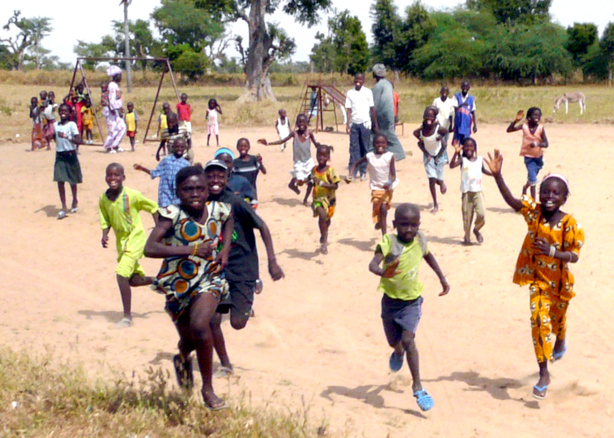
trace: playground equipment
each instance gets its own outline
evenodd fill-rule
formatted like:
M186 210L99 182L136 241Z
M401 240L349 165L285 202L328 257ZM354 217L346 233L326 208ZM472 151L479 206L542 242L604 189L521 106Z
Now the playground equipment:
M303 114L307 115L310 124L311 118L315 116L315 132L324 131L324 112L331 112L334 114L335 128L338 132L339 119L338 121L336 106L338 105L344 117L344 124L346 120L345 109L344 107L346 98L345 94L341 92L333 85L325 85L321 83L306 83L304 89L303 97L299 105L298 114Z
M82 81L91 99L92 95L91 90L87 81L85 71L81 63L83 61L113 62L122 61L141 61L162 63L163 67L157 91L143 140L143 144L148 140L147 136L149 131L152 119L155 112L158 99L165 75L169 73L178 103L180 100L179 95L174 77L170 63L167 58L153 58L131 57L119 57L115 58L105 57L77 57L77 59L73 74L69 92L73 90L77 73L79 70L82 77ZM94 117L101 139L105 138L102 133L102 129L97 116L96 106L92 105L94 112ZM104 143L94 143L93 146L102 146ZM149 141L155 141L158 139L149 139Z

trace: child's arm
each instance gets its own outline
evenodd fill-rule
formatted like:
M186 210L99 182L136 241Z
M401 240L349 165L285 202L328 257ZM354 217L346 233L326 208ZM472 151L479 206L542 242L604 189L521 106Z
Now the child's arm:
M275 128L279 136L279 119L277 119L275 123Z
M489 169L492 174L503 197L507 204L516 211L520 211L522 207L522 201L514 197L505 182L502 176L502 167L503 157L499 150L495 149L493 158L489 152L488 155L488 159L484 159Z
M151 175L151 173L150 169L146 168L143 166L139 164L134 164L133 167L136 170L144 172L148 174L149 175Z
M420 140L421 134L421 128L419 128L413 131L413 135L419 140Z
M184 246L173 246L162 243L162 239L167 232L172 228L172 221L164 217L160 217L149 237L145 245L144 252L144 256L151 258L161 258L177 256L183 257L191 255L206 258L210 256L215 248L212 242L208 242L202 245Z
M289 135L284 139L276 140L278 141L269 142L265 139L257 139L258 143L267 146L279 145L284 143L288 141L293 137L295 132L291 131Z
M262 174L266 174L267 172L267 171L263 163L263 157L259 154L256 155L259 166L259 170Z
M374 256L369 265L369 271L375 274L384 278L390 278L401 273L401 271L397 270L400 260L398 259L391 262L384 270L380 265L384 259L384 255L378 249Z
M269 274L274 281L277 281L285 276L282 269L277 263L273 246L272 236L268 227L262 220L258 228L260 232L262 240L265 246L267 254Z
M475 133L478 131L477 122L477 117L475 113L475 110L474 110L471 112L473 124L473 133Z
M109 236L108 238L111 228L112 227L108 227L102 230L102 234L101 243L103 248L107 248L108 244Z
M312 142L316 148L320 145L315 138L313 132L309 131L309 136Z
M461 165L462 161L461 154L462 150L461 146L457 144L453 144L453 146L455 150L454 154L450 162L450 168L455 168Z
M221 106L218 104L216 107L216 109L219 114L223 114L222 111Z
M518 131L522 129L522 124L518 126L515 125L522 120L524 116L524 112L520 109L517 113L515 120L511 122L506 131L508 133L514 132Z
M136 114L136 111L135 113L135 135L138 131L138 118Z
M431 252L428 252L424 257L424 259L431 268L437 275L443 288L443 289L439 296L443 296L449 293L450 287L448 283L435 258Z
M221 272L228 263L228 260L231 243L231 240L234 229L234 216L231 214L223 224L222 235L222 248L218 254L215 260L219 263L219 267L216 272Z
M482 168L482 173L490 176L494 176L493 175L484 165L484 163L483 161Z
M352 175L356 174L355 173L356 168L361 164L367 162L367 160L366 156L364 156L352 165L351 169L350 167L349 175L346 180L347 181L351 181L352 179Z
M549 147L549 143L546 135L545 128L543 128L542 133L543 138L543 142L538 144L537 146L543 148L547 148Z
M389 190L396 179L396 160L394 155L393 155L390 163L389 180L383 186L385 190Z

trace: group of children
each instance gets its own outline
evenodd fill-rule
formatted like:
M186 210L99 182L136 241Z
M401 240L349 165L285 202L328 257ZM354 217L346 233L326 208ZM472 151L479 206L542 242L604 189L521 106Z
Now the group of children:
M110 228L114 230L119 258L116 273L124 314L118 325L125 328L132 325L130 287L148 285L166 296L166 307L180 335L179 353L172 359L180 386L188 389L194 384L190 353L195 351L203 379L202 396L212 410L226 406L215 394L212 384L212 354L216 350L225 373L233 373L221 329L221 315L230 311L232 328L243 329L252 313L254 294L261 290L254 230L259 229L266 248L271 278L278 281L284 274L276 261L270 230L256 212L258 201L256 182L259 172L266 173L261 155L249 155L250 141L242 137L237 143L238 158L229 148L219 148L205 167L193 166L186 152L192 144L182 135L173 137L175 125L189 123L191 112L184 92L174 118L168 103L163 106L170 152L153 170L136 163L133 168L160 179L157 203L124 186L125 170L116 162L106 168L107 189L99 201L103 248L107 246ZM424 110L423 124L415 131L433 198L433 213L438 211L436 192L447 193L443 172L448 161L446 140L453 131L451 168L460 167L464 244L471 244L471 232L479 243L485 242L481 230L485 222L481 174L493 176L505 201L524 216L529 229L518 259L513 282L530 287L532 334L541 377L533 388L534 398L545 399L549 383L548 360L560 360L566 352L566 310L573 293L573 278L567 264L577 262L584 239L583 230L573 217L560 210L569 195L569 184L562 175L548 175L540 184L537 203L537 176L543 165L543 150L549 146L538 107L527 110L527 122L519 125L525 115L520 110L506 131L523 133L521 152L529 174L520 199L514 197L502 178L502 154L497 150L486 159L477 154L475 114L475 100L469 93L470 85L465 80L452 105L445 86L441 88L440 97ZM417 275L423 258L439 278L444 296L451 289L420 229L420 209L413 204L401 203L394 212L393 233L387 233L387 215L398 180L395 158L383 134L374 134L373 149L353 164L345 181L350 184L358 166L366 164L370 182L373 223L383 233L368 269L381 278L378 290L383 293L381 313L386 337L393 351L389 359L390 370L399 371L406 357L413 381L413 392L419 407L427 412L435 403L421 383L415 336L421 313L423 287ZM282 146L291 141L294 165L288 187L297 194L306 185L304 203L310 203L320 231L320 253L328 254L328 235L342 178L330 164L333 147L318 143L309 128L307 116L300 114L291 130L285 111L280 110L276 128L280 139L276 141L258 140L260 144ZM71 120L71 107L66 102L59 107L60 121L55 125L56 157L54 176L63 206L59 218L65 217L67 209L64 182L69 182L74 196L70 212L78 212L77 185L82 179L76 150L81 138L77 123ZM142 255L164 259L157 277L147 277L138 262ZM154 215L156 226L147 240L139 215L142 209ZM209 115L222 114L218 103L209 101ZM31 114L40 107L33 98ZM54 105L53 96L46 96L47 105ZM312 160L312 146L316 151L316 161ZM209 130L208 138L218 132ZM128 114L135 110L130 104Z

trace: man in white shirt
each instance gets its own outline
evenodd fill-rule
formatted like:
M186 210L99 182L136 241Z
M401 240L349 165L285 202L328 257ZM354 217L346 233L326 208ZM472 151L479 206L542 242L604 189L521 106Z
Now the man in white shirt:
M347 92L345 107L347 111L347 119L346 132L350 135L349 164L350 170L354 163L358 161L367 154L369 148L372 119L374 124L374 132L378 132L377 120L374 106L373 95L371 90L363 86L365 78L363 73L357 73L354 80L355 87ZM366 175L367 163L363 163L356 169L360 172L361 180L366 180ZM354 178L357 175L349 175Z
M447 85L443 85L440 90L440 97L434 99L433 104L438 110L437 121L441 127L445 128L448 132L442 139L442 144L445 149L444 155L446 159L448 158L447 149L448 141L450 132L453 132L453 118L454 118L456 102L453 98L449 98L449 89Z

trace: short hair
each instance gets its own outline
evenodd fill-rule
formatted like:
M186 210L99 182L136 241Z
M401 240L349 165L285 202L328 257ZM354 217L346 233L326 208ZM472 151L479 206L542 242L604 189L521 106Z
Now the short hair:
M542 113L541 109L538 107L530 107L527 111L526 115L527 119L531 117L536 111L539 111L541 113Z
M378 133L374 135L373 139L373 143L375 143L376 140L383 137L386 141L387 144L388 142L387 137L382 133Z
M116 169L117 170L123 175L125 175L125 173L124 166L121 164L117 162L111 162L106 168L106 172L107 172L112 169Z
M439 110L436 106L432 105L429 105L425 108L424 113L426 113L428 111L433 111L436 116L438 115L439 111Z
M175 180L176 185L177 189L184 181L193 176L204 176L204 171L202 165L198 164L197 165L184 167L177 172Z
M167 115L167 121L178 122L178 117L176 113L175 113L172 112Z
M396 207L395 212L395 220L398 220L402 216L412 215L420 218L420 210L418 206L414 204L408 203L402 203Z
M306 114L301 113L301 115L300 113L297 117L297 122L300 119L306 119L306 120L308 119Z
M316 147L316 151L321 151L326 153L329 154L334 150L333 146L324 144L320 144Z
M249 139L248 139L244 137L238 139L236 145L238 149L239 143L241 143L243 141L245 141L250 148L251 146Z
M68 108L69 112L72 112L72 107L69 105L65 103L62 103L58 108L58 113L63 107Z

